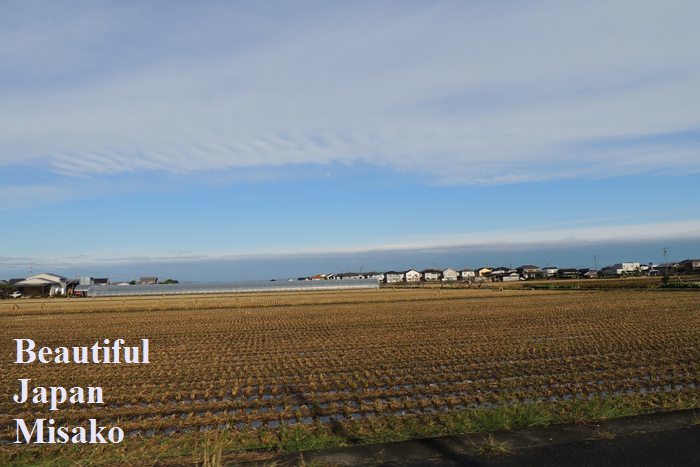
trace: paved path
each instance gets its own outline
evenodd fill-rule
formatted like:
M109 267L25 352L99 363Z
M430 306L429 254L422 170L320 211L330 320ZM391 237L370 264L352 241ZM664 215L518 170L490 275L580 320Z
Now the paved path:
M688 410L629 417L583 425L556 425L532 428L509 432L498 432L491 435L464 435L381 444L328 449L284 456L278 459L278 465L294 465L302 460L313 465L362 466L470 466L512 466L519 465L558 466L622 465L637 466L700 466L700 410Z

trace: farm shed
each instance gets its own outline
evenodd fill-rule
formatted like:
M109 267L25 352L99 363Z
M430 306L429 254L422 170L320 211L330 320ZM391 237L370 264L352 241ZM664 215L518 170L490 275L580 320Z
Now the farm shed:
M78 282L74 279L70 280L62 276L49 273L44 273L32 276L12 284L14 288L26 296L46 296L63 295Z

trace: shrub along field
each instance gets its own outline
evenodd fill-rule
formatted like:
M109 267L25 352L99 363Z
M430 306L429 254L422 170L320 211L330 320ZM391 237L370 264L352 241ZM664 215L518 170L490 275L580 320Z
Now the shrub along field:
M0 402L1 435L0 462L131 463L190 463L226 459L235 461L265 459L266 452L317 448L352 443L373 442L611 417L659 410L700 406L700 296L697 291L605 290L391 289L387 290L142 298L25 300L0 303L3 398ZM96 340L122 338L134 346L147 337L150 341L150 365L14 364L14 338L31 338L40 346L92 345ZM127 435L123 444L113 446L15 446L15 419L53 418L57 425L84 425L92 417L101 425L120 426ZM105 405L64 405L56 412L45 406L12 401L20 378L30 378L36 386L102 386Z

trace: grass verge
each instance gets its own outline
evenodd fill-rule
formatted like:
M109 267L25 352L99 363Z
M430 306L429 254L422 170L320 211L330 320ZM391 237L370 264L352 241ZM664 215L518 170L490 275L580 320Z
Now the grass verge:
M485 433L562 423L587 423L599 420L671 410L700 408L700 393L696 389L664 393L627 395L614 398L504 406L491 409L477 409L430 415L395 416L342 422L332 426L322 425L216 431L167 437L139 438L130 439L119 445L99 446L75 446L71 445L51 446L0 445L0 462L4 465L103 465L107 464L130 465L199 465L214 466L231 463L272 461L277 454L359 444L389 442L420 438L472 433ZM484 443L476 448L501 452L509 447L489 444L487 436Z

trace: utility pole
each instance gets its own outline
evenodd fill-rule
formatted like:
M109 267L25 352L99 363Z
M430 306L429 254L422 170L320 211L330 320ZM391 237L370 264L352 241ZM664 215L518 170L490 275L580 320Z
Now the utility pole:
M598 270L597 265L597 255L594 255L594 270L596 271Z
M669 267L667 259L668 247L664 247L663 250L664 261L663 276L663 281L664 285L668 283L669 279Z

